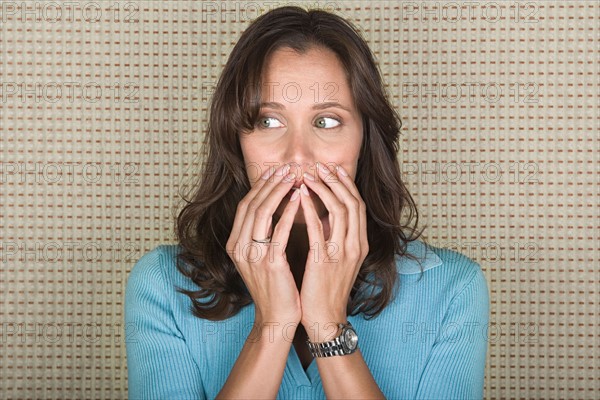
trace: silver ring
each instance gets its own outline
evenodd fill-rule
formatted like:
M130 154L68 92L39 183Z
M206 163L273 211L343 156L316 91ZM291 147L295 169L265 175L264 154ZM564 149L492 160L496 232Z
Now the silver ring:
M267 238L261 240L257 240L253 238L252 239L253 242L267 244L271 242L271 237L267 237Z

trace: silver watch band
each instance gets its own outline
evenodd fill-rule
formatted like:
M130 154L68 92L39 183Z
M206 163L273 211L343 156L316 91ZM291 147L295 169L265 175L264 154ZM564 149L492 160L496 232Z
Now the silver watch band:
M312 343L309 341L307 341L308 346L312 353L319 357L325 357L336 356L345 354L343 350L339 337L334 340L329 342L321 343Z
M351 328L352 330L352 325L348 321L345 323L341 323L337 326L341 329L341 333L333 340L327 342L323 342L313 343L308 340L306 340L307 345L313 357L321 357L340 356L350 354L354 352L357 349L355 348L349 351L345 349L345 348L342 342L342 336L346 328Z

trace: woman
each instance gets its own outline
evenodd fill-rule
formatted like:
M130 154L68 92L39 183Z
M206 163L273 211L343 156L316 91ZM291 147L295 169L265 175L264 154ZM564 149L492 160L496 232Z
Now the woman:
M259 17L243 33L224 68L212 100L208 131L208 160L193 198L182 210L177 221L178 245L161 245L141 258L130 273L126 291L127 350L130 398L431 398L482 398L487 341L481 333L488 323L488 294L486 282L478 264L456 252L424 245L416 230L418 216L414 202L402 182L397 158L400 121L387 99L381 77L367 44L347 21L329 12L282 6Z

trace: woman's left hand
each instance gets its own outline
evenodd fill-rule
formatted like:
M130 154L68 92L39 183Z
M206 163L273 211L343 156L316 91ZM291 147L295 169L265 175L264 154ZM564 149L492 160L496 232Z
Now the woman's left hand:
M339 333L337 324L347 322L347 306L351 291L361 266L369 251L367 234L366 207L353 180L340 165L333 173L323 163L317 163L318 179L311 180L312 175L304 174L304 182L321 200L329 212L329 236L326 240L324 229L312 199L304 193L300 196L308 233L309 249L301 289L302 323L311 342L322 342L331 340Z

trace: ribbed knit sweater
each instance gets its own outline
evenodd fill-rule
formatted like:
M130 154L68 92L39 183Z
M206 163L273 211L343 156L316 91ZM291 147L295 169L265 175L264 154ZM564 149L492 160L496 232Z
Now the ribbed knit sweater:
M477 263L458 252L432 246L427 247L420 241L409 242L408 251L420 257L424 272L422 276L418 263L406 257L395 256L399 280L396 297L377 317L368 320L361 314L347 317L359 335L359 348L378 386L388 399L453 399L482 398L486 355L488 341L489 295L485 277ZM190 290L198 290L198 286L176 269L175 260L179 245L160 245L141 257L129 274L125 298L126 345L127 356L129 399L213 399L219 393L240 353L254 321L255 311L253 302L234 316L218 322L201 319L192 315L190 298L175 290L175 285ZM315 358L304 371L293 345L291 345L277 399L326 399Z

